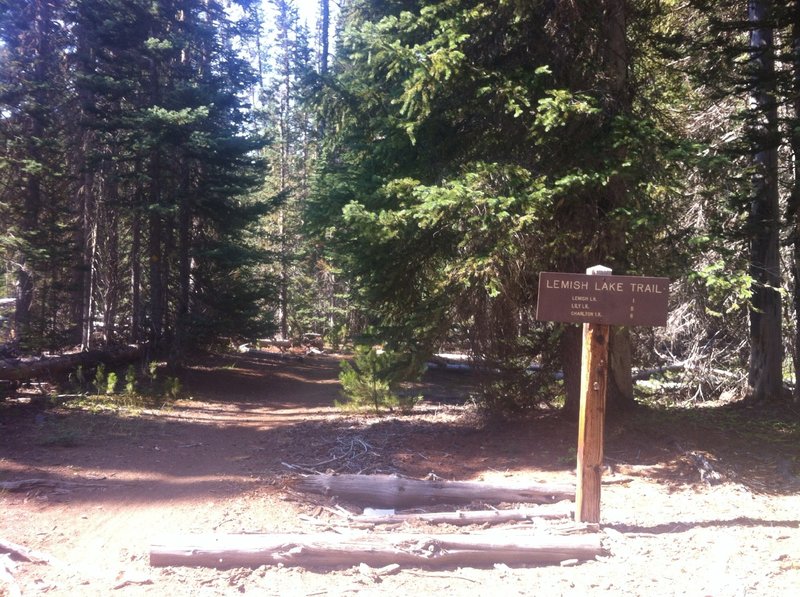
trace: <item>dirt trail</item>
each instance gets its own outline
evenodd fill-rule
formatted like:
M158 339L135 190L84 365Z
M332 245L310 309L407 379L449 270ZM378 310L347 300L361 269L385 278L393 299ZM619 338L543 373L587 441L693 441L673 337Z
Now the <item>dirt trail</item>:
M43 478L74 485L0 493L0 538L52 555L52 564L14 563L12 574L23 595L350 595L407 594L534 595L790 595L800 586L800 503L793 466L798 462L798 439L795 433L771 443L744 441L740 434L701 419L661 418L651 414L608 426L606 453L610 467L603 491L603 525L610 556L573 567L462 569L439 571L404 570L376 581L357 570L315 571L273 566L228 570L149 567L147 550L155 538L173 533L306 532L320 529L307 519L336 524L324 507L334 505L327 498L297 495L286 484L295 475L286 464L307 467L326 462L338 472L395 472L421 478L429 474L451 479L502 479L573 482L575 426L552 415L513 424L486 426L456 402L464 397L470 382L460 373L435 373L419 389L426 397L417 415L381 417L343 416L330 406L337 395L338 359L252 354L201 359L182 379L187 397L168 408L134 413L85 410L9 402L0 407L0 480ZM691 455L703 454L723 476L720 484L702 483Z

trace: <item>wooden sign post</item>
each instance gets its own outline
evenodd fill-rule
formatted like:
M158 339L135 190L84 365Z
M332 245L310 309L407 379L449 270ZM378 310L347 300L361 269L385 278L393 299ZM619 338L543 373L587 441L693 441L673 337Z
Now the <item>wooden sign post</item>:
M610 337L610 325L595 323L583 323L583 328L578 445L577 452L577 474L575 516L576 522L599 523L600 517L600 500L603 454L604 423L605 419L608 364L608 348ZM586 270L588 275L611 275L612 269L602 266L595 266Z
M600 495L603 455L603 444L608 368L608 355L611 325L639 325L662 326L667 324L669 279L635 276L613 276L610 268L595 265L583 274L569 274L546 272L540 273L537 312L537 320L583 323L583 336L578 446L577 451L576 522L600 523Z

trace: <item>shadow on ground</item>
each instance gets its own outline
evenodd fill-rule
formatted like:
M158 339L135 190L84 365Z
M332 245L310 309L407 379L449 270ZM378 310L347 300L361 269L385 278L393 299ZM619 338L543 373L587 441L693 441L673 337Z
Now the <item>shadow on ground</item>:
M337 394L338 359L251 355L203 358L182 377L188 398L166 409L135 412L51 407L45 402L0 404L0 480L41 477L57 481L102 480L102 488L72 489L70 500L154 501L206 494L231 495L266 484L280 485L287 475L316 472L401 474L419 478L472 479L488 473L542 472L570 478L575 466L577 425L550 411L517 421L488 424L467 408L452 404L469 393L469 378L449 372L432 373L426 382L428 400L413 415L380 417L341 414L330 407ZM721 409L669 410L644 409L607 423L606 459L611 471L624 469L678 487L702 482L689 455L700 454L721 474L721 482L736 482L767 493L787 494L796 492L795 477L800 447L798 425L748 412Z

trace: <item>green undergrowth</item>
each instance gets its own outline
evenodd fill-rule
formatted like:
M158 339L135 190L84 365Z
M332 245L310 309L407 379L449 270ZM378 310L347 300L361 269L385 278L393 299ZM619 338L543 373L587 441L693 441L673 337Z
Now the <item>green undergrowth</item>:
M80 367L69 376L70 388L75 393L70 395L66 405L91 411L115 410L122 409L135 411L144 409L163 408L167 407L183 396L181 383L178 377L163 374L160 369L160 363L150 362L138 368L131 364L123 371L106 370L105 365L101 364L91 371L91 377Z
M67 448L96 443L114 437L129 437L137 435L148 422L144 416L147 411L166 411L183 395L179 378L163 374L159 363L153 362L141 367L130 366L120 370L109 370L102 364L93 369L87 370L79 367L69 377L68 383L48 399L49 406L36 415L36 443L41 446Z
M421 396L404 391L403 386L405 382L419 379L424 370L424 364L417 362L411 356L390 351L380 351L373 347L359 346L351 361L341 361L341 371L339 377L342 400L335 401L336 408L346 411L373 411L376 415L385 410L391 411L395 409L408 414L420 400Z

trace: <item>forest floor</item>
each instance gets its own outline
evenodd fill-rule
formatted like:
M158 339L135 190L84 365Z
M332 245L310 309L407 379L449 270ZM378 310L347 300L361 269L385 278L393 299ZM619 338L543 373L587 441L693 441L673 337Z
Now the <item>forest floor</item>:
M338 359L331 356L299 358L262 353L201 358L183 377L184 398L161 408L108 408L16 398L0 402L0 483L43 478L47 483L22 491L0 491L0 539L49 556L49 562L26 562L0 553L0 595L272 595L682 595L796 595L800 582L800 422L796 407L776 411L715 404L696 408L645 408L606 425L606 457L600 531L608 554L577 565L465 567L432 570L403 568L391 575L375 576L357 565L329 571L279 566L226 569L149 566L150 544L169 534L302 533L347 526L332 510L342 505L333 498L298 493L290 486L300 467L340 472L395 473L421 478L433 474L443 479L575 483L576 425L550 412L511 423L488 423L466 401L474 381L467 372L430 371L418 389L426 397L411 415L370 416L341 413L331 405L338 396ZM430 533L486 532L485 528L437 526ZM549 532L540 523L529 526L530 533ZM551 523L563 529L568 520Z

